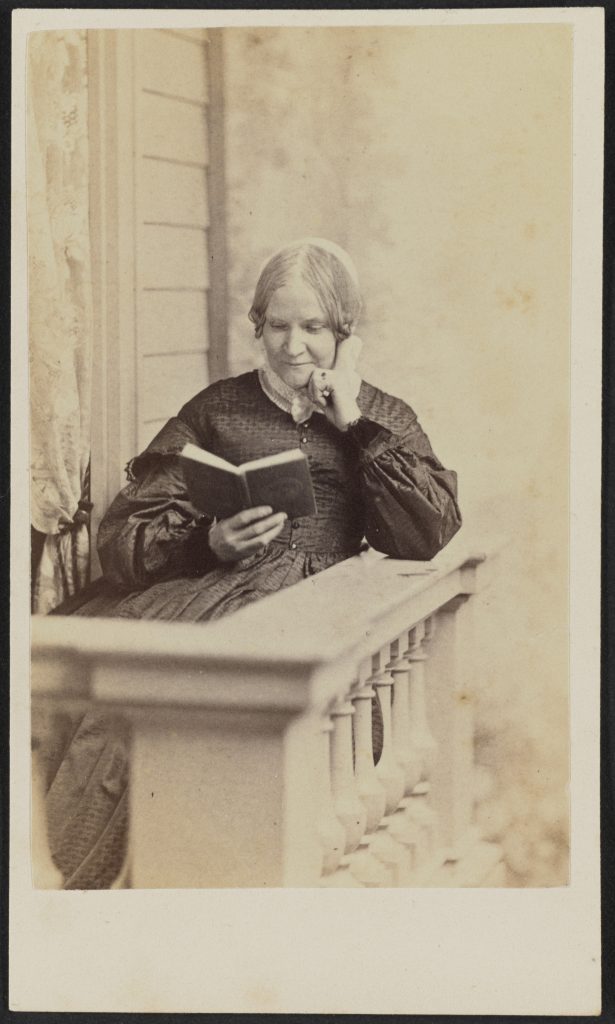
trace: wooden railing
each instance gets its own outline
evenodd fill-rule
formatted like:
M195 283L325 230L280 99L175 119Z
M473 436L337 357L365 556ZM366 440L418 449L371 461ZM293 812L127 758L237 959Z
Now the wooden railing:
M140 887L501 885L504 879L499 847L482 841L473 824L473 727L474 681L473 596L488 580L492 558L456 552L452 546L430 564L391 560L368 551L221 620L207 625L56 617L32 620L32 708L93 707L122 714L131 724L129 845L123 884ZM58 880L45 846L42 789L35 785L34 843L39 885L55 885ZM372 751L372 697L378 693L383 719L383 752L375 766Z

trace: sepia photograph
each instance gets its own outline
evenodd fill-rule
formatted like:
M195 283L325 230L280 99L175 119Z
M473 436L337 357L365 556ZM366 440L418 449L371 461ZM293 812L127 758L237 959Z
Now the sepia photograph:
M573 128L574 24L530 19L424 23L284 24L173 18L161 10L155 25L91 27L73 11L71 26L34 28L25 34L25 216L28 385L22 455L30 464L30 688L23 696L30 741L29 867L33 891L93 892L108 901L134 890L335 890L354 890L353 907L374 890L466 890L568 890L571 883L571 450L573 434Z

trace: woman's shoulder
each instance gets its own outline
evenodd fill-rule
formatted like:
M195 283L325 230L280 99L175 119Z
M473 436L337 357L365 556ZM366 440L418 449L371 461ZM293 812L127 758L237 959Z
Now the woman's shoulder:
M237 376L217 380L199 392L185 404L179 412L177 416L185 422L192 424L224 412L228 414L229 406L235 409L241 404L249 403L258 397L259 389L257 372L253 370Z
M403 399L390 394L367 381L362 380L358 400L360 410L365 417L393 431L398 432L411 426L417 419L416 413Z
M230 397L249 395L257 391L258 387L258 379L256 370L252 370L236 376L220 379L210 384L195 395L180 409L180 415L186 409L197 409L204 405L210 406L226 401Z

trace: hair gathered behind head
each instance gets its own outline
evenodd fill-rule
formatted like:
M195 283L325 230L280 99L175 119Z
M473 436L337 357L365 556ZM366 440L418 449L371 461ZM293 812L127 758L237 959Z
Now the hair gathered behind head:
M255 337L261 338L269 303L274 292L285 285L296 272L314 291L327 317L328 323L338 342L352 334L361 312L362 303L357 272L349 255L341 247L325 239L307 238L287 245L272 255L262 267L257 283L251 308L248 315L255 328Z

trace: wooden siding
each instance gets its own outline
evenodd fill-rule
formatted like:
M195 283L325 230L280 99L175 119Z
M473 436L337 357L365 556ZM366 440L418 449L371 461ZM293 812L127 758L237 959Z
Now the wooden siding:
M223 376L226 365L226 303L221 45L220 31L144 29L146 30L88 30L88 88L91 174L90 213L95 341L92 401L92 532L95 537L103 513L126 480L124 468L129 459L144 447L186 400L207 385L212 376ZM98 575L101 569L93 549L91 574ZM210 224L210 208L216 213Z
M209 164L207 40L204 31L145 30L135 33L135 159L136 273L137 449L143 449L170 415L175 414L185 401L208 383L208 326L209 250L208 168Z
M143 361L140 384L141 404L141 422L149 431L150 424L155 423L161 418L165 420L176 414L182 405L205 385L206 381L203 376L205 357L202 352L190 353L179 353L172 352L162 355L153 355L145 357Z
M203 330L203 323L207 323L208 313L208 298L206 290L194 291L158 291L152 290L143 292L141 299L140 329L142 336L141 354L145 356L152 354L169 354L200 350L206 353L208 346L208 335Z

